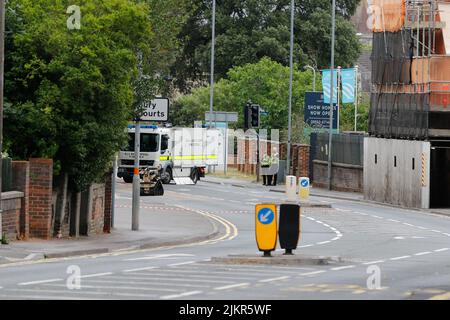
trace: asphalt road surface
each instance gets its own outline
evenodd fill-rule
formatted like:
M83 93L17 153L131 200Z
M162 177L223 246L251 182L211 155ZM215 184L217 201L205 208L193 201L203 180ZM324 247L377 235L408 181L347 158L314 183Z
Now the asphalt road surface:
M282 300L295 299L450 299L450 219L443 216L364 203L313 197L314 201L332 204L332 208L317 208L303 209L301 224L301 239L296 255L329 256L339 258L338 262L327 265L301 265L279 266L257 265L234 265L211 263L211 258L239 254L260 254L256 247L254 231L254 208L257 203L283 202L285 195L258 188L244 188L200 182L197 186L166 186L165 197L142 197L142 215L152 214L152 204L182 207L198 214L214 223L221 233L211 240L181 246L60 259L0 267L0 299L187 299L202 300L231 299ZM131 185L119 183L117 205L131 205Z

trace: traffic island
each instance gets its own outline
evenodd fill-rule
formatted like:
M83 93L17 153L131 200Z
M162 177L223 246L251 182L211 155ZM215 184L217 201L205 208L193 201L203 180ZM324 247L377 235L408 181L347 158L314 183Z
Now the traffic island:
M342 258L338 257L315 256L301 255L285 255L276 253L278 254L272 254L272 257L265 257L261 255L230 255L226 257L214 257L211 259L211 263L215 263L235 265L278 265L293 266L302 265L300 266L309 265L324 265L337 264L342 262Z

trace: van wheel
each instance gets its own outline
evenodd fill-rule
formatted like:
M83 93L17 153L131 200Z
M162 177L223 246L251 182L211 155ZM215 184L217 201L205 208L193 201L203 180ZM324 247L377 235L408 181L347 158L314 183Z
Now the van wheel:
M170 184L170 181L171 183L173 177L172 174L172 170L169 166L164 174L164 176L161 180L163 184Z

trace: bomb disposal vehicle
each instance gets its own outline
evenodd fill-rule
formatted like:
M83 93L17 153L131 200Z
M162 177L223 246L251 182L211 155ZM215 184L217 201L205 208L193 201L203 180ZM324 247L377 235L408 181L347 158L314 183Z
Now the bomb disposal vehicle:
M196 184L205 174L207 166L217 166L219 159L219 149L221 138L221 132L216 129L192 128L162 128L152 125L140 125L140 163L141 179L144 171L158 177L165 184L169 184L172 180L179 184ZM128 130L129 142L127 147L119 153L118 174L118 178L123 178L126 183L132 183L133 179L135 125L129 125Z

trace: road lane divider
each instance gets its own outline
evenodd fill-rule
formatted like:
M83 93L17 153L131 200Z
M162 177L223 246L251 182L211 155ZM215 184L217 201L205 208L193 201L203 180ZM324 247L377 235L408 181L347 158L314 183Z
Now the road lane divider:
M200 294L204 293L201 291L189 291L191 292L186 292L179 294L171 295L161 296L160 299L165 300L175 299L180 298L190 297L191 296Z
M214 290L215 290L219 291L232 289L246 287L250 285L250 283L237 283L239 284L235 284L223 286L214 288Z
M18 283L19 286L24 286L33 285L49 283L63 281L63 279L59 278L56 278L52 279L40 280L36 281L24 282Z

